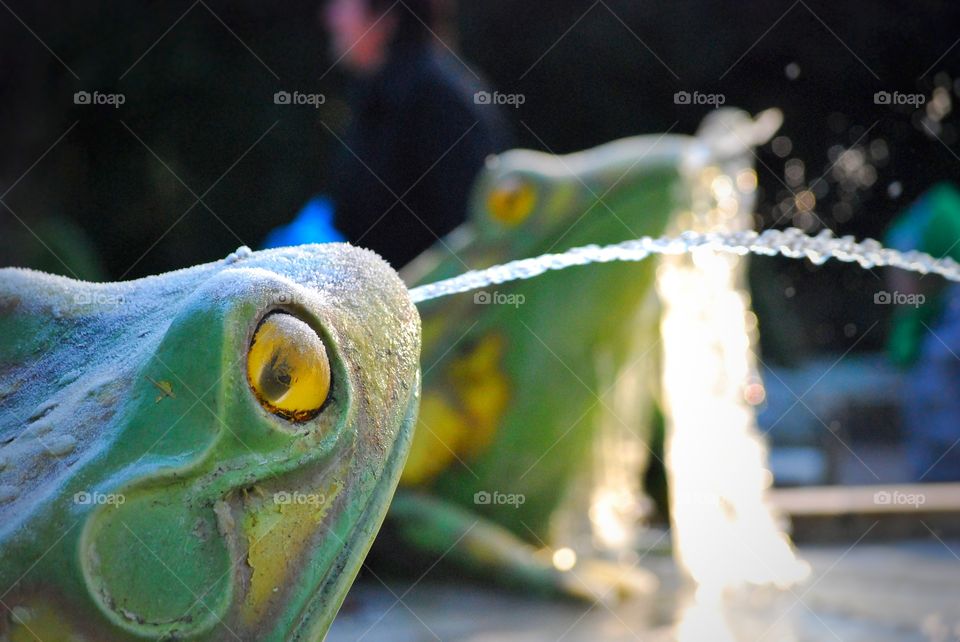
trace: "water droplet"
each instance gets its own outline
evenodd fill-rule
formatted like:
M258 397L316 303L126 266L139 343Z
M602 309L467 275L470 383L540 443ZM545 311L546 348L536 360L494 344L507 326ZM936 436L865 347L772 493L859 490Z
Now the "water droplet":
M791 153L793 146L791 139L782 135L774 138L771 144L771 148L774 153L781 158L785 158Z
M239 247L236 251L228 255L225 259L225 263L229 265L250 257L253 251L249 247L244 245Z
M571 548L560 548L555 551L552 556L552 560L554 567L561 571L568 571L575 566L577 559L576 553Z

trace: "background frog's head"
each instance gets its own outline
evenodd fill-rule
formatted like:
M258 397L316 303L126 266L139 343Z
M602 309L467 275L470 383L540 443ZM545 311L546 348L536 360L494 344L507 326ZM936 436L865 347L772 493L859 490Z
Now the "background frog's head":
M50 392L41 398L14 397L29 416L37 403L48 409L41 416L76 441L75 451L22 492L26 507L18 530L49 546L68 525L68 535L25 577L18 602L29 609L36 600L52 600L61 614L101 614L105 626L146 637L238 636L243 639L316 639L332 620L381 522L407 452L419 396L420 319L396 273L373 253L342 245L325 245L232 256L229 260L131 283L92 285L20 271L12 273L22 294L4 319L33 318L58 305L68 339L12 376L38 379L35 389ZM60 355L64 367L80 369L72 384L50 387L42 377ZM13 535L3 548L3 558L31 559L30 540ZM69 306L80 292L91 305ZM45 293L28 299L28 290Z
M490 157L474 183L468 205L470 220L401 270L406 282L412 285L450 277L467 269L479 269L510 260L563 251L579 245L613 243L648 235L661 235L674 214L692 210L691 193L706 168L725 166L728 159L749 156L750 148L768 141L783 120L779 110L767 110L754 118L739 109L722 108L708 114L695 136L665 133L628 137L572 154L558 155L518 148Z
M752 146L764 142L779 125L778 113L766 112L755 121L746 113L734 108L714 111L706 118L696 137L672 134L636 136L619 140L577 153L558 155L520 149L491 157L477 182L471 201L472 223L480 240L499 239L511 245L516 256L527 256L537 252L567 249L575 237L595 243L633 238L662 229L667 215L659 206L664 197L672 197L678 206L688 197L680 178L695 179L696 172L729 156L742 154Z
M684 155L694 142L691 137L664 135L627 138L581 152L560 156L522 149L513 150L489 158L473 192L471 204L472 223L481 242L499 241L510 246L512 258L566 249L574 238L589 238L599 242L614 238L635 238L654 228L643 219L650 218L662 228L663 215L655 211L650 195L668 194L680 199L677 183Z

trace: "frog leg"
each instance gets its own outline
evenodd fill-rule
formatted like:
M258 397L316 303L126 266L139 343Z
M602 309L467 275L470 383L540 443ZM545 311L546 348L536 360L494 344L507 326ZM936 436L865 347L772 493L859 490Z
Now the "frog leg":
M389 567L396 568L414 560L418 570L429 566L427 573L436 566L456 576L486 581L505 587L547 596L564 596L596 602L616 602L625 598L650 595L657 587L657 579L647 570L595 559L570 560L573 566L554 564L552 551L536 548L501 526L474 512L417 491L401 489L396 493L383 529L374 546L372 557L375 564L384 563Z

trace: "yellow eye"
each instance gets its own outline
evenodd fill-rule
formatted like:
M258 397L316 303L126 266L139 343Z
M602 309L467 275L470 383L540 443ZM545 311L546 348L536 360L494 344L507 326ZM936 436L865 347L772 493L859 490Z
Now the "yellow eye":
M304 421L316 415L327 398L330 389L331 373L326 349L320 337L308 324L287 313L273 313L263 320L256 332L248 353L247 372L249 383L262 405L272 412L293 421Z
M536 192L534 186L526 180L513 178L505 181L493 189L488 198L488 207L494 219L506 225L513 226L520 224L530 215L534 208L536 201Z

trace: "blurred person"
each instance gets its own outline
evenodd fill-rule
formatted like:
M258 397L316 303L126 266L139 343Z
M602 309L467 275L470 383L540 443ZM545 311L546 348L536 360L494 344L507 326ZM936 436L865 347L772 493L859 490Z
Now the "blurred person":
M892 291L877 294L877 302L897 304L888 341L888 350L892 359L905 373L902 406L906 428L905 440L913 479L917 481L960 481L960 285L947 283L935 276L927 278L900 270L891 270L888 282ZM894 221L886 239L888 246L903 251L915 250L960 261L960 192L950 183L940 183L926 192Z
M487 156L508 148L509 138L496 106L474 98L483 89L470 70L439 41L439 6L436 0L330 0L323 17L330 34L333 58L351 74L349 101L352 117L333 171L334 224L352 243L376 250L396 268L400 268L465 220L469 191Z

